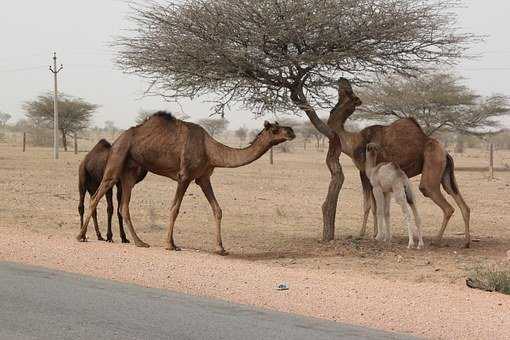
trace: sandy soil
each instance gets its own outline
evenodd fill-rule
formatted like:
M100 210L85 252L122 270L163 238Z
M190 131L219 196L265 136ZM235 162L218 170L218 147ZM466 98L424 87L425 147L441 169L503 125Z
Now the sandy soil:
M164 251L162 246L169 205L175 185L171 180L152 175L134 189L131 212L139 235L154 248L138 250L135 246L92 242L81 244L74 241L79 222L77 212L77 167L84 154L63 153L60 162L52 161L50 149L31 148L24 154L17 148L0 144L0 230L4 235L0 241L0 259L29 263L203 295L348 322L431 337L456 338L504 338L510 330L509 297L469 290L464 283L467 272L479 265L495 264L507 266L506 253L510 248L510 219L508 199L510 192L510 173L498 171L496 181L488 182L483 172L458 172L457 177L461 190L472 210L472 233L475 240L471 249L462 249L463 225L461 215L457 212L449 224L442 247L432 247L429 243L438 230L442 218L440 210L432 203L419 195L419 207L424 225L427 247L424 251L408 250L402 216L396 206L392 216L395 244L384 247L367 238L358 241L355 237L361 222L361 196L358 176L350 161L342 155L342 162L346 177L338 208L336 241L319 243L321 232L321 204L327 189L329 175L324 165L324 153L301 149L289 154L276 153L276 166L269 166L266 156L249 166L237 169L218 169L213 176L213 185L224 213L223 228L224 245L231 254L227 259L208 254L213 248L214 230L210 207L197 186L191 186L185 198L176 227L176 243L188 250L177 254ZM486 164L485 153L471 150L468 154L455 157L456 164L462 166L482 166ZM283 280L291 285L289 292L276 292L273 287ZM500 166L510 162L510 153L498 152L497 157ZM101 228L105 234L105 210L103 205L99 213ZM87 235L94 239L93 227ZM118 234L115 222L114 231L117 241Z

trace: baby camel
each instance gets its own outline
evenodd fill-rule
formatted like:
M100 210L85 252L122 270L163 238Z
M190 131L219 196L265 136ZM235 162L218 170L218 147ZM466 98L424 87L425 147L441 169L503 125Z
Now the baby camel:
M194 181L199 185L210 204L214 214L216 227L216 252L222 255L227 254L222 245L221 232L222 211L215 197L210 180L214 169L223 167L234 168L248 164L259 158L273 146L295 138L295 134L291 128L265 122L264 127L249 147L242 149L231 148L215 140L199 125L179 120L165 112L158 112L141 124L122 133L113 145L108 159L100 185L91 201L89 211L77 239L84 242L88 223L99 201L114 185L120 181L122 189L121 213L137 246L148 247L136 234L129 213L129 204L131 191L136 181L136 175L132 172L139 167L154 173L177 181L177 188L170 211L170 220L165 245L170 250L179 250L173 240L173 229L185 193L190 183Z
M391 242L390 219L390 212L391 194L393 193L396 201L401 207L407 223L409 238L408 248L414 247L414 234L418 239L418 249L423 248L423 242L420 221L417 210L415 197L408 178L404 172L395 163L385 162L377 164L377 159L378 155L381 151L379 144L373 143L368 143L366 149L366 172L371 184L376 203L378 232L376 239L379 241ZM415 220L412 226L408 205L411 207Z

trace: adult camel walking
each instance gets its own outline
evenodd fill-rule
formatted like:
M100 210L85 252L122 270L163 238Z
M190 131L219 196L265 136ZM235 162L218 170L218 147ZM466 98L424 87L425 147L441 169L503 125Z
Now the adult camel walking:
M181 250L174 244L173 233L175 221L178 215L183 197L190 183L194 180L201 188L212 208L216 224L216 253L223 255L227 254L223 246L221 236L221 225L222 211L215 197L210 180L213 170L218 167L234 168L248 164L259 158L273 146L296 137L291 128L265 122L264 127L249 147L242 149L231 148L213 139L203 128L196 124L179 120L165 112L158 112L141 124L123 132L113 145L101 184L91 201L90 209L77 239L85 242L85 235L91 216L99 201L114 185L120 181L122 188L121 212L136 245L142 247L149 247L136 234L129 213L129 205L131 190L136 181L134 170L140 166L154 173L177 181L177 188L171 208L171 214L166 241L167 250Z

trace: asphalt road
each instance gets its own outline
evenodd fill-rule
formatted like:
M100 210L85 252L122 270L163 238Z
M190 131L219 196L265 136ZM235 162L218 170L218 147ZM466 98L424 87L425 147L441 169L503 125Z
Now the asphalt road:
M286 339L412 339L410 337L332 322L271 311L156 289L152 289L35 267L0 262L0 339L153 339Z

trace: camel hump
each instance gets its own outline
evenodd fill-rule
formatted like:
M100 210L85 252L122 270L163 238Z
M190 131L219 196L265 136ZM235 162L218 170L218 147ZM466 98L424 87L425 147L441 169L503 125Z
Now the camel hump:
M176 119L172 114L171 112L165 111L159 111L155 113L150 117L157 117L162 118L169 121L172 121Z
M101 146L105 148L111 148L111 143L107 141L107 140L103 138L104 139L98 140L100 141L96 144L99 146Z

